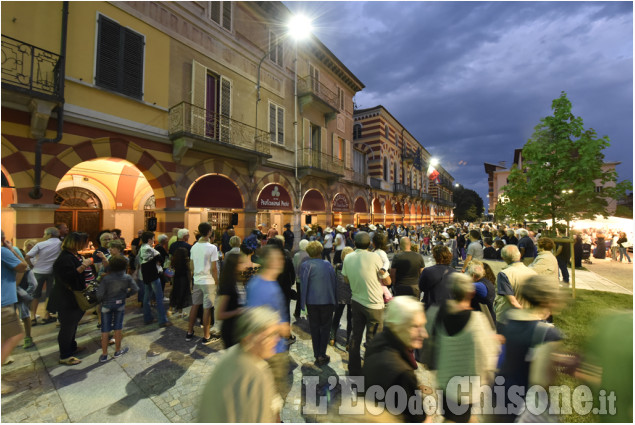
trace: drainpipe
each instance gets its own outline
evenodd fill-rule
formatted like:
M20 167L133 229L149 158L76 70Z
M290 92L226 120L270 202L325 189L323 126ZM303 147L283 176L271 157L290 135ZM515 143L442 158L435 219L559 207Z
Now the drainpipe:
M39 199L43 196L41 192L42 156L42 145L45 143L57 143L62 139L63 131L64 109L65 64L66 56L69 2L64 0L62 14L62 27L60 57L59 82L59 97L60 101L57 107L57 135L54 139L46 138L38 139L36 143L35 155L34 180L34 187L28 195L34 199Z

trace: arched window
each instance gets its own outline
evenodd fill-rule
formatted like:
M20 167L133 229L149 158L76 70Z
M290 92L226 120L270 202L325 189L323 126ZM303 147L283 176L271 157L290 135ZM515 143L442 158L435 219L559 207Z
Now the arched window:
M362 128L361 124L355 124L353 130L353 139L358 139L362 137Z

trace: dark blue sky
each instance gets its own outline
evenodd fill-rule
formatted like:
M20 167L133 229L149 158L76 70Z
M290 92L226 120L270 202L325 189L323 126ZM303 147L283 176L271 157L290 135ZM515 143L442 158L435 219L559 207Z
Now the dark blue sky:
M367 108L382 104L434 155L459 183L478 192L487 204L487 179L483 162L512 161L514 148L522 148L541 118L551 114L551 102L565 90L573 106L573 114L583 117L585 128L593 127L600 136L608 135L612 146L605 151L605 161L622 161L617 169L620 180L633 178L633 4L629 2L339 2L284 2L294 12L302 12L314 18L314 33L367 87L355 97L358 107Z

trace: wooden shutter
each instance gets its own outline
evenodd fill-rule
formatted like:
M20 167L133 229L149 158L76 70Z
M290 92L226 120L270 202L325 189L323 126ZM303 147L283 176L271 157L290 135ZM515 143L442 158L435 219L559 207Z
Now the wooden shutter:
M222 2L223 14L223 19L222 26L226 29L230 31L231 31L231 27L232 7L232 2L230 1L224 1Z
M221 76L220 103L219 117L220 119L220 140L227 143L231 143L231 123L230 119L231 115L231 80Z
M346 168L351 169L352 167L352 153L351 144L349 140L344 140L344 158L346 166Z
M98 22L98 35L96 73L96 85L113 90L117 90L119 77L119 52L123 45L123 41L121 36L120 25L109 19L100 15Z
M215 22L219 24L221 24L221 2L219 1L211 1L210 4L210 18Z
M284 109L282 108L277 107L277 142L282 145L284 144Z
M132 97L142 98L143 94L143 78L144 56L144 37L126 28L122 28L124 37L122 76L122 93Z
M332 157L337 158L337 145L338 141L337 136L334 132L332 135L331 147L331 151L330 153Z
M327 152L327 130L325 127L321 127L320 130L320 145L319 152Z
M276 126L276 106L270 102L269 107L269 126L270 138L271 142L275 142L276 140L276 133L277 135Z
M206 106L207 76L207 68L201 64L194 60L192 61L192 84L191 101L192 105L191 112L191 132L204 137L206 133L206 115L205 110Z
M303 119L303 144L299 145L305 149L310 149L311 145L311 125L309 120L307 119Z

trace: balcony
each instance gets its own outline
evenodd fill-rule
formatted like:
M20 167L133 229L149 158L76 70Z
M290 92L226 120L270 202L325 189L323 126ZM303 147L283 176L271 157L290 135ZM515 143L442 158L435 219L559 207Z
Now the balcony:
M204 109L186 102L182 102L169 109L169 137L173 144L173 155L176 162L180 162L187 150L191 149L235 159L247 160L251 171L265 159L270 158L270 137L269 133L212 111Z
M355 183L363 185L367 185L367 177L365 173L356 172L352 172L350 176L350 180Z
M339 107L337 94L332 91L313 77L309 76L298 79L298 100L301 114L305 107L309 107L314 108L325 116L327 122L335 118L340 111Z
M2 89L20 93L27 98L33 97L56 102L60 101L60 73L61 59L60 55L51 52L4 35L1 35L2 64ZM6 93L2 94L6 101Z
M370 180L370 184L371 188L376 189L382 189L382 180L377 178L371 177Z
M298 152L298 174L300 178L307 176L313 176L322 178L326 178L330 182L334 182L344 176L344 165L342 160L317 150L309 149L300 149Z
M410 195L410 187L407 186L407 185L400 183L395 183L394 186L394 192L396 193L400 193L408 195Z
M433 199L433 197L429 194L422 191L421 195L420 195L423 200L426 201L432 201Z

